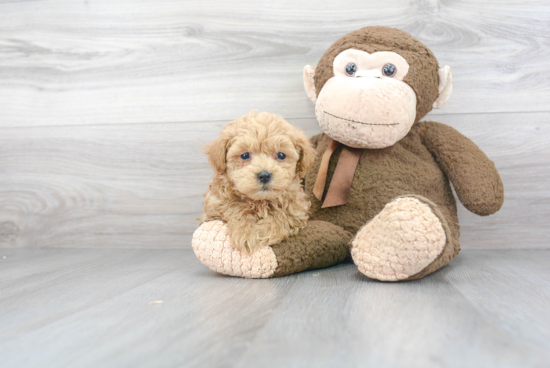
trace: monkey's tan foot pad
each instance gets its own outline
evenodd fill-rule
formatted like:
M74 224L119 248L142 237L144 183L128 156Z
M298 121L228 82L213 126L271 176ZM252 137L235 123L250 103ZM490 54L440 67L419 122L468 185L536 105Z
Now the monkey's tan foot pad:
M420 272L434 261L442 252L446 243L446 235L440 219L435 215L430 206L413 197L399 197L385 206L383 210L361 229L352 241L351 255L360 272L370 278L386 281L397 281L406 279Z
M195 254L200 261L206 266L212 270L221 274L246 278L268 278L272 276L277 268L277 259L271 247L267 246L261 247L251 254L242 252L236 249L231 246L226 224L221 221L210 221L202 224L193 234L192 245Z

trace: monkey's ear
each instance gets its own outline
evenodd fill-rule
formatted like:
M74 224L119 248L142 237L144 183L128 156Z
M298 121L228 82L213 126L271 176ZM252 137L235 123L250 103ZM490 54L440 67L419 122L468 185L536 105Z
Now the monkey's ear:
M433 104L433 108L438 109L443 107L446 103L450 97L452 92L452 74L450 66L445 66L439 69L438 73L439 77L439 84L438 88L439 92L438 98L436 100Z
M304 68L303 73L304 85L306 93L309 99L314 103L316 102L316 97L317 99L314 81L315 72L315 68L307 64Z

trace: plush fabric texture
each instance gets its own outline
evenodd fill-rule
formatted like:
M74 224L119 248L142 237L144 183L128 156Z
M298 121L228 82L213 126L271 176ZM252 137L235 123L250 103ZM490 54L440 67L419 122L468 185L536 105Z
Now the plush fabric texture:
M340 159L336 167L333 179L330 183L328 191L322 206L323 208L343 205L348 201L352 183L357 165L362 154L363 150L349 147L344 147L341 152ZM324 188L323 182L326 182L326 172L328 169L329 162L326 162L324 179L319 172L319 174L315 185ZM321 199L323 195L321 191L320 193L314 193L317 199Z
M202 263L212 270L221 274L249 278L267 278L273 276L278 267L277 258L272 248L268 246L264 246L258 249L253 253L242 252L231 246L227 226L223 221L216 220L203 223L193 234L192 246L196 256Z
M343 51L349 49L355 49L372 53L379 51L393 51L406 59L410 66L409 70L403 81L410 85L416 94L417 104L417 109L415 122L417 122L429 112L439 93L438 89L439 81L438 72L439 66L437 60L429 48L406 32L398 29L379 26L372 26L359 29L344 36L331 45L321 58L315 69L315 89L318 97L321 92L322 88L327 81L334 76L333 63L335 57Z
M352 242L351 255L360 272L371 278L386 281L393 281L404 280L418 273L433 262L442 252L446 244L446 235L442 223L445 219L439 219L427 204L415 197L400 197L387 204L382 211L369 222L357 233Z
M333 224L319 221L310 221L307 226L296 235L271 247L264 246L251 253L239 251L231 246L226 223L217 220L203 223L193 234L192 246L196 256L202 263L215 272L226 275L247 278L266 278L287 275L307 270L327 267L342 262L349 254L349 244L352 234Z
M452 72L450 66L446 66L439 69L438 73L439 77L439 85L438 87L439 95L437 99L433 104L433 108L438 109L443 107L449 99L452 93Z
M466 138L453 128L445 125L433 122L423 122L419 127L418 131L424 143L454 187L457 195L463 205L472 212L482 216L486 216L497 212L504 203L504 190L502 181L492 161L470 140Z
M428 266L408 279L420 278L442 267L458 254L460 249L459 240L459 229L455 198L451 189L449 178L453 183L458 195L468 209L476 213L485 215L496 212L503 203L503 186L493 162L470 140L451 127L436 122L422 122L414 125L408 135L391 147L377 150L364 150L357 167L352 185L348 203L339 207L322 208L323 198L319 201L312 193L321 161L322 154L332 139L323 133L311 138L319 154L305 178L305 189L312 202L310 219L330 222L354 234L384 209L385 205L400 196L416 197L426 199L434 212L442 221L446 230L447 243L442 253ZM335 170L342 148L338 147L330 159L325 189L325 195Z
M371 54L364 51L353 49L349 49L342 52L334 58L333 71L335 76L349 77L345 70L347 65L351 62L357 65L359 69L354 72L354 77L383 77L382 68L389 63L394 65L397 69L394 75L390 79L402 81L405 76L408 72L410 66L406 60L400 55L394 52L382 51Z
M324 54L315 69L307 66L304 70L304 84L311 101L317 100L316 111L323 107L321 101L324 85L334 76L333 61L343 50L354 49L367 52L390 51L401 55L409 64L408 74L402 79L416 95L416 115L409 120L410 131L405 131L402 139L361 150L345 204L331 207L323 206L340 157L344 158L345 146L332 144L333 153L325 153L333 139L345 145L357 138L353 126L379 107L380 113L390 116L384 128L391 128L392 121L397 120L393 108L406 105L383 103L363 106L367 115L334 117L327 126L319 123L324 132L310 139L318 155L304 178L305 193L311 201L309 224L297 234L259 254L250 260L224 248L225 235L220 235L216 250L201 244L214 236L198 233L198 252L212 269L246 277L264 277L279 276L338 263L347 255L351 243L353 258L361 272L369 277L386 281L413 280L421 278L448 264L460 251L458 218L455 198L451 186L452 182L459 199L468 210L480 215L489 215L499 210L505 200L502 182L492 161L470 140L451 127L439 123L419 121L434 107L441 107L450 96L452 88L450 67L439 69L437 59L426 46L404 31L386 27L366 27L350 33L335 42ZM335 106L346 112L353 111L362 100L341 97L351 90L335 93L326 101L336 101ZM335 138L337 127L343 132L341 139ZM224 261L215 261L215 256L222 257ZM370 122L374 132L375 122Z
M281 276L303 271L328 267L341 262L349 255L349 243L354 236L340 227L330 223L319 221L310 221L307 227L303 229L296 235L272 247L277 259L278 267L273 276Z
M385 215L380 216L379 226L367 226L385 207L400 197L407 197L414 210L427 219L420 225L409 224L405 237L429 238L433 243L424 245L431 251L415 265L412 261L400 272L393 275L383 267L375 273L369 273L363 265L360 269L370 277L388 281L417 279L432 273L450 262L460 251L458 218L455 199L450 186L449 178L453 184L459 197L467 208L478 214L485 215L496 212L502 205L504 197L502 183L494 165L476 145L451 127L436 122L422 122L414 126L406 137L391 147L379 150L364 150L359 161L352 185L348 203L339 207L322 208L323 199L319 200L312 194L323 154L332 139L324 134L315 135L311 140L319 154L305 178L305 190L312 202L310 220L307 227L296 235L272 247L264 247L252 254L244 254L230 247L225 224L219 221L205 222L194 234L193 247L198 258L211 269L222 274L251 278L262 278L285 275L310 269L325 267L341 262L348 253L351 239L367 224L366 229L388 234L396 230L383 224ZM330 158L324 194L326 193L342 149L340 145ZM401 204L394 212L400 213L400 221L406 220ZM441 250L441 227L444 232L445 243ZM396 242L392 234L385 243ZM426 235L426 229L432 229L434 235Z
M327 147L322 156L316 181L313 189L313 193L318 200L321 200L323 196L323 192L326 184L326 180L330 159L332 155L337 148L341 146L339 142L332 140Z
M460 251L460 245L458 240L459 234L458 218L456 213L450 213L448 208L441 208L431 201L424 197L415 195L409 195L408 198L416 198L421 202L429 206L434 215L438 218L444 230L446 238L446 242L442 251L436 259L417 274L411 276L406 280L412 280L419 279L436 271L450 262ZM449 221L455 221L456 226L451 226Z
M314 84L315 69L309 65L308 65L304 67L303 74L303 78L304 86L306 93L307 97L314 103L316 102L317 94L316 96Z
M326 82L325 88L319 93L316 104L315 113L321 129L335 140L348 146L356 148L384 148L392 145L406 135L414 123L417 103L415 93L411 87L405 83L391 78L333 78ZM365 100L375 108L364 109Z

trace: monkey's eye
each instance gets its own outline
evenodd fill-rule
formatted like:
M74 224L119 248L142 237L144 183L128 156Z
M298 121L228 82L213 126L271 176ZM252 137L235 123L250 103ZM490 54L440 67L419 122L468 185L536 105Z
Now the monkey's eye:
M352 63L348 63L346 67L346 74L351 77L354 76L357 71L357 68L356 64Z
M382 69L383 74L387 77L393 77L396 73L397 69L395 65L391 64L386 64Z
M280 152L277 153L277 157L279 160L283 160L287 157L286 156L284 153Z
M246 160L250 159L250 153L246 152L247 153L244 153L240 156L242 160Z

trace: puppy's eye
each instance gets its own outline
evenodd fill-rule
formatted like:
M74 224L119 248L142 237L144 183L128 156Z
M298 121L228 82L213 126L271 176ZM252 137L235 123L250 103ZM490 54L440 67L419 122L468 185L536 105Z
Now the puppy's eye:
M357 71L357 68L356 64L352 63L348 63L346 67L346 74L351 77L354 76Z
M280 152L278 154L277 152L277 157L279 160L283 160L287 157L286 156L284 153Z
M244 153L240 156L242 160L249 160L250 158L250 153L246 152L247 153Z
M382 70L383 74L387 77L392 77L396 74L397 68L392 64L385 64Z

